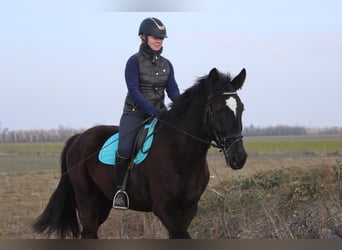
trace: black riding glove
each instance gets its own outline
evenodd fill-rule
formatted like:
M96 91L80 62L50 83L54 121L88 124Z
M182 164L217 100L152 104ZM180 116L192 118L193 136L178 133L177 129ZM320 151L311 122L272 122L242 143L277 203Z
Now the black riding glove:
M157 118L160 119L161 119L164 113L164 111L156 108L152 113L152 116Z

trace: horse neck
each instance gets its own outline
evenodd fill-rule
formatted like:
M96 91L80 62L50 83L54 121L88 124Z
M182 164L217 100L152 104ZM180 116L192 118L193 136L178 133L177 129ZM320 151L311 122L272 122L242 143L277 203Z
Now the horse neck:
M172 112L168 122L176 128L169 127L165 128L165 135L178 146L179 151L180 154L184 153L185 154L198 155L200 159L204 155L206 155L209 145L199 139L205 140L207 136L206 130L204 124L203 115L206 104L201 104L199 105L193 104L184 112L179 112L175 109L172 117ZM176 115L181 113L181 116Z

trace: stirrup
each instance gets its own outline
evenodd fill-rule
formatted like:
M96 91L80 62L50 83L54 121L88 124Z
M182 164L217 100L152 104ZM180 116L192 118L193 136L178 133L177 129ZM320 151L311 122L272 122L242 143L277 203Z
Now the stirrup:
M121 189L117 191L114 197L112 207L116 209L127 210L129 207L129 199L128 195L125 190L121 190ZM118 194L122 194L125 196L127 203L126 205L128 206L121 206L115 205L115 201L117 197L117 195L120 195Z

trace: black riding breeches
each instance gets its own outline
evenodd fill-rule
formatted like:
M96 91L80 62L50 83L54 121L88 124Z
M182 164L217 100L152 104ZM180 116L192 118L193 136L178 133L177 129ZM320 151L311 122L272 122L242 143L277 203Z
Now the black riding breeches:
M123 114L120 120L119 129L119 139L118 152L121 157L125 158L129 158L131 155L137 134L142 126L143 126L143 121L146 120L146 117L133 114ZM140 124L141 126L138 125Z

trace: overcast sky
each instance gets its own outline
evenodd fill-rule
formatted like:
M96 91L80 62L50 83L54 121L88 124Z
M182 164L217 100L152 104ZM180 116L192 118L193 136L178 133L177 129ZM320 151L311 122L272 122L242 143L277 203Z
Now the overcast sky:
M0 2L0 129L7 128L11 130L57 128L61 126L76 128L86 128L99 124L117 124L120 118L126 92L124 69L127 59L138 50L140 42L137 34L139 25L144 18L154 16L163 21L167 28L168 38L164 42L163 55L171 61L174 67L176 79L182 92L193 84L197 77L205 75L214 67L236 76L243 67L247 69L247 78L240 95L246 107L243 119L245 126L301 125L311 127L342 126L342 0L289 0L285 1L265 0L224 1L216 0L205 1L185 0L180 1L130 0L119 1L96 0L12 0Z

